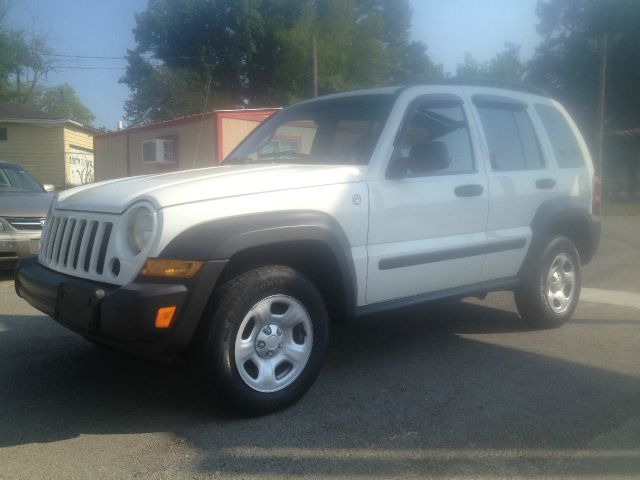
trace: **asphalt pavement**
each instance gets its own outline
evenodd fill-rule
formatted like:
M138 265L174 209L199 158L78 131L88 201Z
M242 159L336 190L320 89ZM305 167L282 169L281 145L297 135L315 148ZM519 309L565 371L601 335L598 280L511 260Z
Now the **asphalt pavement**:
M264 418L241 419L205 397L185 363L160 363L97 347L54 323L14 295L12 278L0 273L0 479L81 478L196 478L296 478L367 479L398 478L475 479L640 478L640 217L605 217L601 248L593 262L583 270L585 288L574 318L561 329L534 331L519 319L509 293L491 294L484 301L474 299L373 318L333 330L329 358L316 383L298 405Z

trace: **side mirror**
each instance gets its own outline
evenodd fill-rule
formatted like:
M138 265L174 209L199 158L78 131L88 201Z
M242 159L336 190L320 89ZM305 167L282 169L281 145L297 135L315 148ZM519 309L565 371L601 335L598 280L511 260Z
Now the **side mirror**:
M52 184L42 184L44 191L50 193L55 191L55 186Z
M446 170L449 166L451 159L448 152L447 146L444 142L436 141L420 141L413 145L410 152L408 160L408 168L415 174L424 174L441 170Z

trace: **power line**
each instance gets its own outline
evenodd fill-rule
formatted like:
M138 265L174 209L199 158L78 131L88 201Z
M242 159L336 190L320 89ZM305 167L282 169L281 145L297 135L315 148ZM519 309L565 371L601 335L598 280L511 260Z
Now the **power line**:
M129 57L125 56L110 56L88 55L65 54L55 53L48 53L47 56L62 58L77 59L86 59L90 60L92 59L105 60L129 60ZM202 55L177 55L179 56L164 57L160 58L145 56L139 57L146 61L155 60L163 61L168 60L198 60L202 58ZM221 58L232 58L236 55L229 53L225 54L219 53L214 56Z
M48 56L68 58L91 59L96 59L119 60L125 60L128 58L121 56L118 57L114 56L95 56L81 55L59 54L49 53Z
M98 67L76 66L55 66L54 69L77 70L125 70L128 68L126 67Z
M44 55L52 57L62 58L67 59L75 59L98 60L109 60L128 61L130 57L122 56L102 56L82 55L62 54L50 53ZM176 56L172 57L167 57L167 59L194 59L199 57L189 56ZM152 60L160 60L154 57L144 56L140 56L141 59L149 61Z

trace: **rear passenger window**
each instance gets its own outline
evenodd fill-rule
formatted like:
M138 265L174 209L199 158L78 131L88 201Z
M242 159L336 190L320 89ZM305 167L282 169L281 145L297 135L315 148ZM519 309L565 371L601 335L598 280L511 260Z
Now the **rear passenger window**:
M559 168L577 168L585 165L583 155L575 136L564 116L559 110L552 106L537 104L535 109L543 125L552 147Z
M538 169L543 167L544 163L538 141L529 118L524 107L513 105L490 104L490 105L479 104L477 107L488 144L492 169L496 171L508 171Z

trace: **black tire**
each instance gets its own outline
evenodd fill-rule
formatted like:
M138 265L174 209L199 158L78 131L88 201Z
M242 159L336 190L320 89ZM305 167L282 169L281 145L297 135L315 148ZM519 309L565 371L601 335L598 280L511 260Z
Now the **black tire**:
M580 257L573 243L567 237L550 237L540 260L534 268L523 280L522 286L515 291L515 302L520 316L530 324L543 328L554 328L562 325L569 320L575 309L579 300L581 285ZM573 277L571 295L565 295L568 288L565 281L555 284L564 286L556 289L550 277L552 267L556 266L556 272L559 264L563 270L570 264ZM550 297L550 288L562 293L561 298L568 298L567 305ZM563 268L561 263L564 259L566 262Z
M209 393L221 397L229 407L245 415L256 416L276 411L291 405L303 396L314 382L323 364L328 344L329 322L323 298L315 286L306 276L287 266L271 265L256 268L243 273L228 281L214 292L215 303L210 316L202 320L211 322L201 347L203 351L199 357L204 363L203 370ZM262 392L251 387L242 377L236 364L235 349L240 326L255 305L275 296L286 296L299 302L308 313L312 327L312 340L308 359L293 381L282 389L271 392ZM260 334L262 326L258 326L256 331Z

